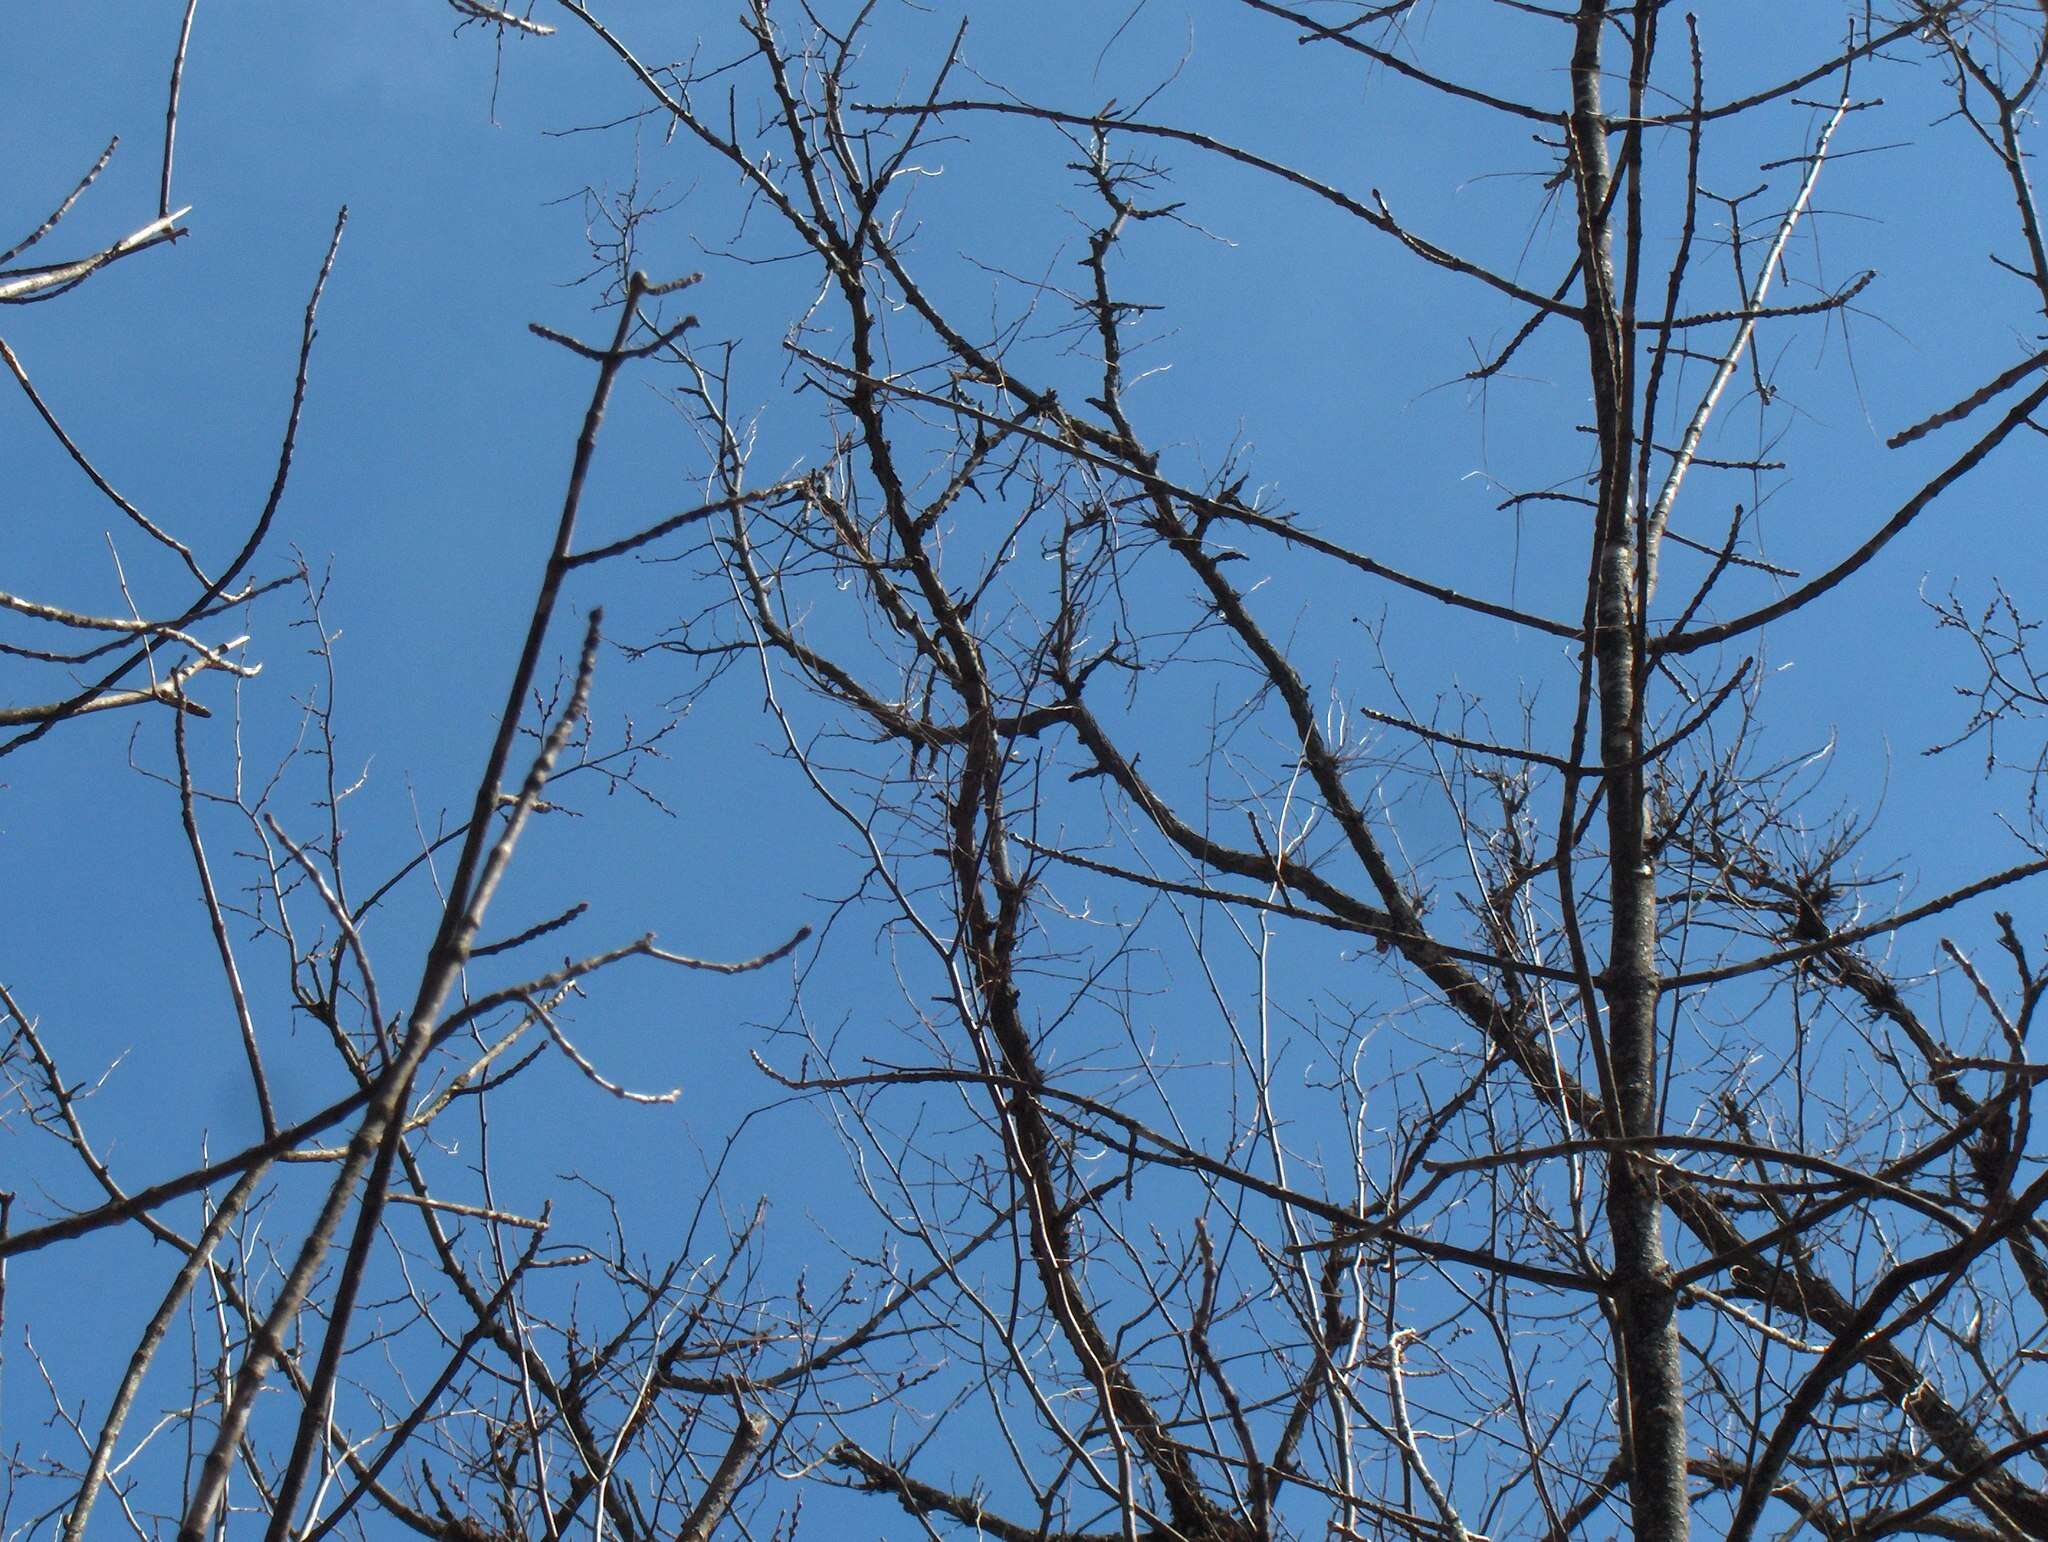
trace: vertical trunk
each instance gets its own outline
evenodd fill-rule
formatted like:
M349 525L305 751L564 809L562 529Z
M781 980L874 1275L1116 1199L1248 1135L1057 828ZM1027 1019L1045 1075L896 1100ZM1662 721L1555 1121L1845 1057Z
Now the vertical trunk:
M1619 1132L1629 1138L1655 1135L1658 1128L1656 913L1653 870L1644 842L1641 769L1632 763L1641 743L1628 609L1634 586L1634 557L1623 539L1611 539L1601 552L1598 639L1599 702L1611 865L1611 933L1606 986L1608 1049ZM1636 1542L1680 1542L1687 1534L1684 1404L1674 1293L1661 1235L1662 1205L1654 1166L1637 1156L1617 1152L1610 1161L1606 1206L1613 1256L1614 1304L1626 1379L1628 1432L1633 1455L1630 1485Z
M1598 0L1583 0L1577 24L1569 143L1579 207L1587 334L1601 462L1593 568L1597 704L1610 862L1611 924L1604 989L1610 1088L1618 1132L1627 1138L1655 1135L1658 1121L1656 895L1646 833L1640 699L1642 618L1638 612L1631 481L1633 396L1631 319L1617 294L1611 245L1612 181L1600 95L1601 43L1607 8ZM1661 1203L1654 1166L1632 1154L1617 1152L1609 1164L1606 1210L1613 1255L1614 1315L1624 1387L1634 1542L1682 1542L1688 1535L1684 1390L1671 1275L1663 1249Z

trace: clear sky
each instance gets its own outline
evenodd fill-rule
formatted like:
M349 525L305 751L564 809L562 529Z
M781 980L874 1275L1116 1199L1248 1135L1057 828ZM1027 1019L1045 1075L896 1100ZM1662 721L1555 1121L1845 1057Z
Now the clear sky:
M639 262L657 280L700 269L698 337L738 339L740 410L758 416L759 479L818 463L816 410L794 397L780 340L817 278L712 160L650 119L617 62L571 24L549 39L460 30L433 0L318 6L201 0L184 84L172 204L191 206L187 239L119 264L64 301L0 313L0 333L111 481L206 555L230 551L269 486L306 295L339 208L350 218L325 300L293 480L259 575L303 559L330 579L324 603L356 886L366 887L463 808L489 740L561 491L590 369L527 331L532 320L595 338L607 328L585 238L589 209L633 182L669 211L644 227ZM1129 242L1128 292L1167 305L1133 366L1161 365L1132 398L1184 481L1199 482L1240 442L1252 490L1378 558L1539 609L1573 596L1583 580L1582 521L1562 504L1498 511L1508 493L1568 484L1588 458L1563 438L1584 401L1570 336L1547 335L1486 394L1458 379L1512 325L1510 309L1297 192L1178 147L1160 152L1189 222ZM1880 272L1852 313L1767 341L1781 410L1734 402L1708 453L1792 460L1789 478L1699 478L1680 526L1713 540L1731 505L1765 496L1771 560L1811 571L1954 449L1881 442L2038 346L2038 319L1983 259L2009 223L1984 157L1968 155L1923 65L1872 64L1868 95L1910 94L1925 112L1857 115L1786 266L1789 295ZM1204 128L1388 204L1417 230L1547 287L1569 231L1537 192L1555 157L1519 126L1434 98L1212 0L976 4L886 5L864 73L880 93L929 75L964 11L970 86L1088 109L1153 96L1146 117ZM246 1141L256 1125L169 792L142 773L168 764L163 721L113 713L0 765L0 974L86 1070L121 1061L92 1106L132 1182ZM747 677L702 693L675 660L605 654L595 700L600 738L686 711L645 780L669 811L587 787L578 820L542 821L498 910L506 932L583 899L590 947L651 931L686 953L738 958L833 918L864 863L783 758ZM1920 893L2016 858L1967 757L1921 757L1963 722L1964 651L1938 639L1920 593L2043 592L2036 447L2026 443L1982 471L1857 578L1845 603L1769 635L1763 721L1777 757L1837 747L1827 794L1876 811L1871 858ZM599 1175L656 1225L744 1120L731 1203L778 1192L777 1263L829 1255L847 1197L839 1144L812 1108L782 1105L748 1060L788 1013L788 970L731 982L626 974L578 1022L608 1076L686 1093L680 1109L628 1112L567 1075L509 1093L499 1117L547 1132L498 1156L524 1203L569 1169ZM165 79L181 7L85 0L15 9L0 64L6 231L29 228L118 133L113 163L56 238L66 254L120 236L154 215ZM947 304L1015 317L1028 283L1076 284L1087 198L1042 124L960 119L925 152L914 253ZM1260 599L1336 701L1393 708L1366 632L1377 621L1411 706L1483 692L1497 733L1517 728L1519 687L1546 743L1569 721L1563 658L1276 556ZM181 594L176 569L119 526L11 387L0 388L0 587L96 612ZM260 777L304 730L298 703L328 690L297 604L282 594L206 635L248 631L263 674L240 690L210 679L194 751L214 779ZM42 1417L21 1334L88 1386L107 1372L100 1313L129 1283L71 1273L124 1256L99 1244L11 1275L4 1415L9 1438ZM650 376L622 385L587 508L592 535L627 532L698 497L707 465L687 426ZM1734 97L1836 37L1839 9L1719 0L1699 8L1715 98ZM1566 89L1527 64L1541 24L1458 2L1421 6L1409 44L1528 97ZM900 991L873 918L852 911L801 957L810 1022L859 1026ZM639 644L706 602L695 565L647 562L577 581L573 611L603 602L613 640ZM1794 102L1715 143L1714 189L1786 186L1818 112ZM731 50L730 7L631 2L608 18L650 60ZM79 1176L0 1160L35 1215L87 1198ZM410 988L425 888L380 922L396 990ZM279 1099L292 1107L331 1095L316 1046L278 1052ZM1050 293L1029 345L1044 372L1086 375L1058 332L1072 314ZM1143 1032L1166 1034L1201 992L1161 963ZM1341 951L1320 935L1300 942L1304 989L1343 988ZM281 818L317 822L321 787L301 764L280 796ZM308 1035L266 976L265 1036ZM1195 779L1199 735L1160 749L1161 776ZM1448 821L1417 805L1417 854L1449 839ZM223 816L213 832L224 860L249 840ZM1133 709L1207 717L1207 698ZM1931 963L1933 937L1913 935L1902 966Z

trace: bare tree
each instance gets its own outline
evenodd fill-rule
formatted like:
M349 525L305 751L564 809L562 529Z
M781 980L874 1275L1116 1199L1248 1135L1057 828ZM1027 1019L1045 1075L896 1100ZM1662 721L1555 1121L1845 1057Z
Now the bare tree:
M1872 774L1814 753L1820 726L1767 719L1767 643L1855 677L1854 632L1907 581L1886 551L2027 445L2048 390L2040 352L1973 357L1967 389L1922 397L1887 440L1822 423L1852 395L1865 308L1911 318L1919 298L1886 291L1828 192L1845 159L1916 139L2004 186L1962 229L1918 223L1909 179L1847 207L1911 229L2014 335L2038 331L2048 279L2024 144L2048 49L2039 8L1991 3L1829 8L1835 42L1787 59L1763 25L1656 4L1490 5L1476 19L1409 3L1193 5L1265 102L1319 104L1326 170L1267 149L1257 111L1187 104L1165 62L1064 102L974 48L975 29L884 8L753 4L734 39L649 36L567 3L690 153L739 181L751 207L722 253L801 260L814 278L781 348L788 389L759 409L748 350L680 341L670 358L735 513L702 548L712 596L657 645L716 673L747 664L796 764L869 865L845 912L881 929L900 995L893 1048L871 1003L814 983L763 1066L829 1110L882 1214L945 1268L936 1312L955 1360L882 1427L848 1418L815 1435L814 1475L895 1501L928 1533L1063 1538L1590 1535L2048 1536L2038 1381L2048 1298L2028 1033L2042 990L2037 927L1977 902L2048 870L2023 812L1990 870L1954 873L1942 818L1877 821ZM1317 283L1391 284L1389 305L1438 318L1438 358L1389 358L1335 327L1292 330L1317 372L1396 372L1410 395L1450 382L1512 447L1495 530L1463 523L1418 572L1375 553L1398 538L1425 438L1366 432L1311 464L1193 443L1158 372L1234 370L1215 306L1175 306L1174 274L1210 233L1342 255L1296 257L1295 296L1261 296L1264 317L1342 309ZM1517 206L1454 239L1400 213L1375 185L1379 145L1444 176L1520 169ZM1981 618L1955 601L1937 619L1976 637L1988 671L1970 737L2039 705L2018 605ZM810 445L797 498L745 506L759 443ZM1042 155L1082 203L1063 247L1016 168ZM949 226L946 181L1015 188L997 229ZM1826 516L1770 541L1764 506L1788 499ZM1010 1241L971 1269L949 1261L992 1226ZM1979 583L2005 554L1964 543Z
M36 597L0 596L32 641L5 645L31 700L0 713L1 752L75 753L49 732L115 709L169 709L130 740L132 770L81 755L74 770L175 819L190 867L165 907L201 906L221 1004L184 1052L197 1060L232 1042L256 1117L256 1137L224 1155L209 1148L207 1112L115 1097L111 1120L97 1112L121 1068L79 1063L71 1004L26 999L1 978L9 1189L0 1199L0 1322L7 1269L37 1271L40 1300L64 1277L124 1271L123 1315L94 1327L119 1375L104 1386L35 1346L50 1317L25 1325L43 1438L27 1442L27 1385L17 1376L0 1506L8 1537L417 1535L468 1542L514 1536L705 1539L738 1512L789 1416L833 1387L918 1293L880 1267L808 1298L764 1274L759 1204L731 1208L709 1172L699 1192L667 1196L680 1224L657 1239L633 1230L592 1180L565 1181L535 1214L499 1198L500 1146L536 1155L553 1141L548 1115L492 1121L506 1088L555 1073L586 1094L671 1119L680 1094L623 1086L574 1040L578 1002L612 972L653 966L737 976L786 959L806 933L735 963L696 958L640 934L548 956L588 908L569 894L554 913L490 934L484 926L533 822L574 815L579 790L637 791L668 730L594 730L590 702L601 651L600 609L585 592L580 642L559 662L562 610L614 559L756 498L721 498L605 543L581 542L577 525L608 399L635 362L672 347L694 318L663 312L690 279L659 283L621 265L597 341L537 326L538 346L568 350L593 377L530 607L516 619L503 707L464 810L404 852L350 841L350 724L336 702L337 655L324 582L302 561L260 578L307 402L316 311L337 265L345 213L321 257L304 321L275 479L236 549L222 562L180 541L109 483L4 342L0 358L91 488L183 568L186 593L109 618ZM180 79L194 14L188 5L171 73L160 212L128 237L89 255L0 273L0 302L22 304L69 295L110 264L186 234L169 196ZM302 698L211 635L223 618L280 589L263 614L313 638ZM243 725L279 717L299 728L274 766L246 764ZM57 209L0 263L55 233L113 153L112 145ZM211 671L256 684L216 718L198 684ZM102 967L106 938L80 934L72 969ZM151 1169L148 1154L168 1147L190 1165Z
M2041 930L2021 910L2043 871L2027 561L1977 490L2015 495L2047 395L2048 269L2025 143L2048 54L2042 9L1996 0L1814 8L1784 27L1660 4L1188 3L1243 99L1146 50L1183 17L1140 4L1046 79L978 38L1009 12L750 1L734 32L562 3L515 12L457 0L462 23L613 58L643 153L737 190L731 208L592 196L609 338L541 331L596 375L503 710L464 815L370 878L347 838L335 698L315 687L303 749L277 778L212 785L194 768L187 680L240 661L199 639L266 533L162 622L107 623L124 668L34 696L19 742L102 706L170 706L157 775L184 832L262 1129L256 1143L167 1176L118 1174L44 1006L4 997L16 1121L99 1192L8 1220L0 1256L34 1266L113 1236L173 1278L123 1326L138 1346L112 1395L53 1384L46 1449L10 1455L10 1529L268 1536L685 1537L793 1530L807 1501L840 1531L1088 1542L1336 1537L2048 1537L2048 1183L2030 1135ZM844 1279L824 1300L768 1264L759 1209L707 1181L694 1224L662 1251L500 1204L490 1157L457 1160L434 1133L465 1117L484 1146L546 1135L486 1112L539 1066L642 1103L572 1037L567 1008L597 976L648 962L707 967L642 937L538 962L582 912L566 893L494 941L483 928L521 836L587 787L646 787L657 737L591 727L599 625L553 670L570 588L659 556L678 619L625 649L658 677L759 702L769 751L839 824L857 872L817 931L724 970L795 961L792 1002L759 1036L760 1101L811 1104L874 1215L832 1214ZM1907 811L1773 666L1788 652L1849 690L1885 612L1910 617L1923 651L1961 634L1964 706L1925 737L1987 754L1932 758ZM577 530L605 407L628 367L664 383L694 429L700 478L670 515L598 544ZM708 249L710 285L788 298L787 333L708 339L640 269L678 224ZM1962 291L1979 326L1879 391L1858 360ZM315 1023L329 1098L306 1113L273 1091L278 1013ZM1287 375L1356 381L1358 406L1305 427L1259 396ZM1949 591L1921 611L1899 552L1973 518ZM1219 236L1264 256L1258 306L1204 299ZM1896 229L1935 260L1926 292L1903 292L1868 259ZM1383 348L1344 323L1359 284L1405 324ZM323 674L334 660L321 582L290 574ZM1498 492L1487 518L1423 519L1476 479ZM249 887L223 893L209 829L232 830ZM799 1205L823 1180L802 1168L746 1182ZM173 1387L161 1427L129 1428L141 1385ZM1444 194L1477 174L1500 179L1483 218ZM1962 214L1926 212L1942 181L1969 182ZM179 1322L195 1347L179 1368L158 1352ZM419 985L387 1004L392 953ZM38 626L93 623L22 601Z

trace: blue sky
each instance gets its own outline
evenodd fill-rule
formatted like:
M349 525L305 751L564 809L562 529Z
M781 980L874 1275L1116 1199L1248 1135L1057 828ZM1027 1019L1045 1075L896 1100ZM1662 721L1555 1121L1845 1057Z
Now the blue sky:
M173 204L191 204L188 239L116 266L70 300L0 315L7 341L113 483L210 554L229 549L268 485L306 292L340 205L351 218L322 312L300 454L264 574L299 554L331 580L325 599L359 888L464 804L495 720L590 382L588 367L527 333L529 320L597 336L582 194L638 183L674 209L649 227L640 261L658 279L701 268L699 338L738 338L741 407L757 407L761 478L816 463L816 414L787 395L781 334L816 278L775 233L743 212L730 174L650 122L575 134L640 106L616 63L580 33L498 42L425 0L321 8L202 0L184 87ZM1123 259L1130 294L1172 302L1135 364L1172 365L1133 393L1143 426L1193 482L1242 440L1252 488L1376 557L1533 606L1575 594L1584 570L1580 522L1551 505L1498 513L1507 492L1561 484L1586 464L1562 437L1584 402L1577 340L1554 328L1483 398L1457 377L1511 323L1505 306L1296 193L1180 149L1162 153L1193 228L1147 228ZM127 767L165 765L164 724L112 713L0 768L0 972L85 1068L124 1058L95 1105L136 1179L245 1139L254 1126L168 793ZM1948 439L1888 452L1881 441L2037 346L2036 318L1982 257L2004 226L2003 189L1932 106L1917 119L1855 115L1787 266L1791 292L1880 270L1855 314L1767 344L1791 409L1769 414L1769 448L1799 469L1767 490L1772 560L1812 570L1956 449ZM1148 118L1203 125L1358 193L1371 187L1429 236L1547 285L1570 231L1531 194L1555 158L1517 127L1430 98L1219 4L971 6L965 57L993 86L1086 109L1159 89ZM1763 719L1774 755L1838 746L1827 794L1879 809L1871 850L1926 891L2016 857L1967 757L1920 756L1962 723L1963 655L1938 639L1917 595L1999 576L2019 594L2041 592L2037 449L2017 444L1881 556L1824 617L1771 632ZM652 931L690 954L748 956L827 918L863 863L779 755L757 692L736 678L694 700L648 779L673 816L631 797L586 797L581 821L542 821L499 908L506 931L584 898L591 945ZM501 1118L549 1121L541 1148L501 1157L534 1195L567 1168L609 1171L628 1205L659 1218L726 1131L774 1098L746 1057L777 1042L743 1025L785 1021L788 972L729 982L622 975L581 1022L610 1076L687 1093L682 1112L626 1113L572 1079L509 1092ZM87 1L14 17L0 75L10 226L31 224L118 131L122 148L61 236L66 252L121 235L153 214L164 80L178 9ZM1074 282L1087 203L1042 124L961 119L925 153L914 252L935 293L968 312L1014 315L1026 279ZM1338 699L1389 707L1363 639L1384 617L1389 661L1418 703L1473 690L1512 728L1518 686L1550 740L1569 714L1562 657L1276 558L1261 603ZM20 400L0 412L10 516L0 534L4 587L96 611L120 608L115 552L145 609L177 576L118 528ZM657 380L629 378L607 423L586 528L620 533L696 500L705 464ZM778 1107L749 1125L746 1161L790 1187L777 1259L831 1258L802 1212L845 1204L837 1144L809 1108ZM294 703L326 685L282 596L243 623L264 673L240 692L243 763L255 777L302 731ZM1732 97L1835 36L1837 12L1720 0L1701 16L1715 99ZM1465 77L1539 91L1526 62L1542 25L1439 3L1418 14L1414 44L1455 57ZM874 921L852 913L806 961L810 1018L855 1024L896 990ZM15 1270L8 1322L93 1373L96 1302L126 1288L33 1264ZM617 566L574 589L574 610L602 601L614 639L641 642L696 603L686 565ZM672 663L605 657L596 694L598 734L655 724L692 686ZM894 8L864 69L879 91L930 73L963 7ZM1799 154L1818 114L1791 103L1716 145L1709 185L1742 191L1766 158ZM649 58L679 57L717 9L629 3L609 18ZM215 678L195 752L214 777L233 774L234 693ZM1698 476L1681 526L1702 538L1756 487ZM417 963L405 943L432 900L422 890L385 921L396 993ZM1922 65L1878 65L1867 90L1937 101ZM1732 405L1709 453L1757 454L1757 411ZM322 1096L313 1056L279 1053L281 1100ZM1068 320L1049 296L1035 361L1084 375L1050 329ZM1326 937L1300 941L1304 981L1346 980ZM6 1420L25 1423L34 1397L10 1341ZM1155 961L1163 1022L1201 993ZM1410 837L1433 851L1450 827L1420 803ZM1210 703L1152 696L1134 714L1206 713ZM81 1199L70 1175L31 1208ZM1161 776L1198 778L1192 739L1176 763ZM1932 937L1913 937L1904 966L1930 962ZM266 1033L301 1033L274 1004Z

